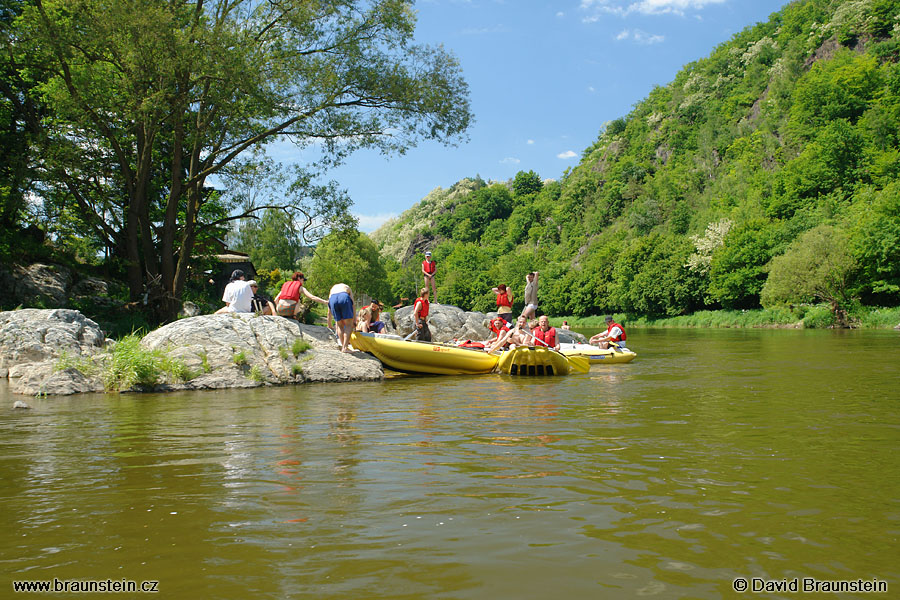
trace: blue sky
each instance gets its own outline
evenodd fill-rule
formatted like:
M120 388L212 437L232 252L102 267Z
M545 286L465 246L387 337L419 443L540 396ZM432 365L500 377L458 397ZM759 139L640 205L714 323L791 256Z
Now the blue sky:
M401 157L385 158L373 152L359 152L330 176L350 192L362 231L371 232L391 216L399 215L437 187L447 188L464 177L479 175L486 180L506 181L521 170L533 170L545 179L556 179L577 163L582 151L596 140L605 122L624 116L657 85L667 85L684 65L709 55L713 48L738 32L780 10L787 0L464 0L420 0L415 4L418 14L417 41L430 44L442 44L458 58L469 86L475 125L469 129L469 142L454 148L427 141Z

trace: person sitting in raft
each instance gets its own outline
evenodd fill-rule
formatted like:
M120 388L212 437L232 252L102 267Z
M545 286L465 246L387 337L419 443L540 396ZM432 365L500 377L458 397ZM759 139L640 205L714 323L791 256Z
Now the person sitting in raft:
M301 292L309 299L322 304L328 304L327 301L312 294L305 288L305 275L301 272L294 272L290 280L285 282L275 300L275 308L277 314L284 317L296 319L302 308L300 301L300 296Z
M252 312L263 315L275 315L275 306L269 299L264 296L258 294L258 283L254 280L250 280L248 284L253 294L251 301Z
M509 324L502 318L498 316L489 322L489 328L494 335L483 342L486 349L489 348L510 330Z
M557 339L556 329L550 326L549 319L546 315L542 315L538 320L538 327L533 330L534 337L539 341L538 345L544 345L556 351L559 351L560 345Z
M420 291L420 296L416 299L413 310L413 319L417 332L417 341L423 341L430 342L432 339L431 333L426 320L429 312L429 302L428 300L429 292L427 287L423 287Z
M369 332L376 333L383 333L386 327L385 323L380 318L383 308L383 304L378 301L374 300L367 307L371 312L371 317L369 323Z
M352 291L350 287L343 283L333 285L329 293L327 323L329 329L333 317L335 322L338 341L341 346L341 352L350 353L349 344L354 325L354 313Z
M370 307L364 307L357 312L356 331L369 332L371 331L371 319L372 315Z
M626 335L623 326L615 322L611 316L606 316L605 321L608 327L606 331L597 334L591 337L589 341L590 344L598 345L604 349L608 349L610 341L616 343L619 348L625 349Z
M253 312L251 304L253 293L248 282L244 280L244 274L242 270L237 269L232 272L230 281L226 286L224 291L222 300L225 302L225 306L217 310L215 314L230 313L236 312L243 313L249 313Z
M432 258L431 251L425 251L425 258L422 263L422 271L424 278L424 285L427 289L430 284L432 300L436 303L436 286L435 281L436 267L436 263Z
M491 290L496 294L496 303L498 315L508 323L512 323L512 310L513 298L506 285L504 284L500 284Z
M568 320L564 320L562 325L561 328L565 330L570 330L570 327L567 321Z
M520 315L517 319L515 327L505 333L497 339L487 351L492 352L497 349L502 347L508 343L511 350L519 346L530 346L534 345L534 337L528 325L524 315Z

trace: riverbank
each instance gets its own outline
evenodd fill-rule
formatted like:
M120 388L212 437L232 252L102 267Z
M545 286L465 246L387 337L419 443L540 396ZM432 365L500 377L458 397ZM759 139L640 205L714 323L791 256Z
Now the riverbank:
M834 318L828 306L823 305L798 306L793 308L783 307L769 309L701 311L688 315L657 319L641 316L632 316L620 314L612 315L619 321L631 328L745 328L826 329L834 327ZM850 312L850 319L854 328L867 329L883 329L900 328L900 307L860 307ZM558 328L565 320L572 328L583 329L605 329L604 316L579 317L564 316L551 319L552 324Z

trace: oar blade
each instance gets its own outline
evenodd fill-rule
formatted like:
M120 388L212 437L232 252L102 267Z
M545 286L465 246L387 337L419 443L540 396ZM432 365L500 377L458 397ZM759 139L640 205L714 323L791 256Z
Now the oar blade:
M567 356L569 364L571 370L574 370L580 373L587 373L590 369L590 365L589 361L586 357L580 356Z

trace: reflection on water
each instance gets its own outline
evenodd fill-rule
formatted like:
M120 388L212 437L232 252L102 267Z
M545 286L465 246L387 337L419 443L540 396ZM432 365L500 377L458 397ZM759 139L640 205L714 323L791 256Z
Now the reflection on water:
M0 450L3 587L19 579L107 579L160 580L160 590L176 597L456 598L613 597L640 595L703 598L730 596L734 577L883 580L900 590L896 557L900 488L900 397L896 367L900 340L893 332L707 331L635 331L638 359L632 364L596 366L587 374L562 378L464 377L402 377L383 382L157 395L90 396L30 400L33 411L0 410Z

